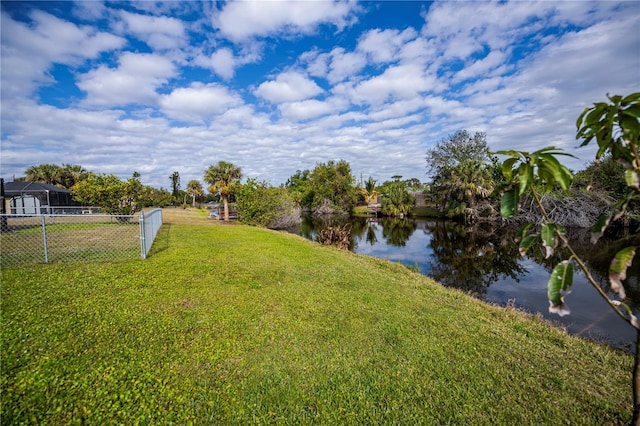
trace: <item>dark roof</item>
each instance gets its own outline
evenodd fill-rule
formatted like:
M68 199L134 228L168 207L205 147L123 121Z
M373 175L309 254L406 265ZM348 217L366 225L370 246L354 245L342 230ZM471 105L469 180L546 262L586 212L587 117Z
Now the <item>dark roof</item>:
M48 191L51 192L66 193L70 194L71 192L67 189L44 183L36 182L28 182L11 182L5 183L4 188L6 196L12 196L19 195L23 193L44 192Z

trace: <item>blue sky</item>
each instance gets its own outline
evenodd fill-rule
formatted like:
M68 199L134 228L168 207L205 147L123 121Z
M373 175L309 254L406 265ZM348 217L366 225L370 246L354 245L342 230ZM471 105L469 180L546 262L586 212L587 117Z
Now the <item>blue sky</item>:
M318 163L343 159L350 163L355 176L385 181L395 175L427 181L425 151L458 129L486 132L490 149L535 150L552 144L580 157L567 164L577 171L593 159L594 147L579 148L575 136L575 120L585 107L606 99L606 93L623 95L640 90L640 1L398 2L292 1L230 2L30 2L2 1L1 24L1 176L8 180L23 175L27 167L41 163L79 164L92 171L126 178L138 170L145 184L168 188L172 171L179 171L183 187L191 178L201 181L205 168L222 160L241 166L244 176L280 185L298 170L311 169Z

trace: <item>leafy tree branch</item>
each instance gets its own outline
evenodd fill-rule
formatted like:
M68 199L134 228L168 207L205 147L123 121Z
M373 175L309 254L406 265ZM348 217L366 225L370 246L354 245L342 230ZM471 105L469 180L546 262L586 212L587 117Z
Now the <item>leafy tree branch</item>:
M543 216L542 222L538 224L539 232L530 232L535 224L529 223L522 228L518 235L519 251L523 256L534 244L541 243L545 250L547 259L552 256L557 247L561 246L569 252L570 256L556 265L552 272L547 285L550 312L565 316L571 312L563 299L573 287L574 261L584 273L589 282L607 302L615 312L637 330L636 347L636 359L633 375L634 412L633 423L640 424L640 322L625 302L626 294L623 283L627 269L632 263L638 246L628 246L619 251L610 262L609 279L611 289L620 299L610 298L593 277L586 265L569 244L564 227L553 222L543 204L540 194L548 193L558 188L568 194L573 178L571 171L558 160L558 156L571 156L553 147L548 147L531 153L513 150L500 151L496 153L509 157L502 163L501 170L506 182L496 190L503 193L501 200L501 214L505 219L518 213L520 199L530 193ZM577 139L584 139L581 146L588 145L594 138L598 145L596 161L600 161L606 154L623 165L627 192L598 219L592 229L592 243L597 242L611 222L624 217L630 204L640 198L640 157L638 153L640 144L640 92L625 96L608 96L610 103L599 102L584 110L577 120Z

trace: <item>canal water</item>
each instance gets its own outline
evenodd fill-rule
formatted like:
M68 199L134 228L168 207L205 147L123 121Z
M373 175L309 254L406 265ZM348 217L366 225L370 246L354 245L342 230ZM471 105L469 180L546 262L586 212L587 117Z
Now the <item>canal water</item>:
M572 292L564 298L571 311L570 315L562 317L548 313L547 284L551 271L556 264L567 258L565 254L558 253L550 259L545 259L542 249L531 250L525 257L520 256L517 245L513 241L517 228L488 225L465 226L456 222L415 219L342 217L305 218L299 226L288 231L316 240L316 233L327 226L347 225L351 231L351 250L357 253L395 261L420 271L445 286L458 288L483 300L503 306L512 305L521 310L539 314L565 328L570 333L625 349L631 350L635 342L635 329L617 315L590 284L576 265ZM589 229L569 229L568 234L572 246L589 267L602 289L608 292L608 265L613 256L624 245L623 236L615 235L591 245ZM638 281L640 262L637 255L636 260L627 273L626 287L629 304L636 315L640 315L640 285Z

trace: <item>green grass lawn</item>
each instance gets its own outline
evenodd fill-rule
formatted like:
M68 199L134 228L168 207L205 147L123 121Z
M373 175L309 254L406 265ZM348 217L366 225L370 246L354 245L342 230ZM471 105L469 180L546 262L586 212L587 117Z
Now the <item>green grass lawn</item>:
M2 267L1 424L373 424L594 424L627 424L631 417L631 355L570 336L534 317L484 304L460 292L444 288L398 264L325 247L296 236L237 225L215 225L205 219L190 224L164 224L147 260L75 263Z

